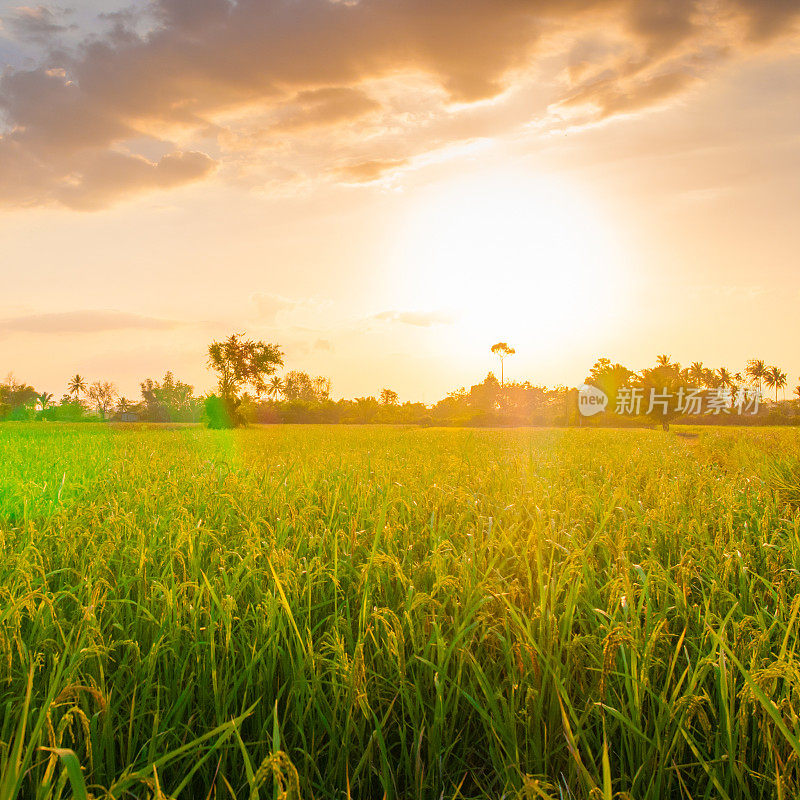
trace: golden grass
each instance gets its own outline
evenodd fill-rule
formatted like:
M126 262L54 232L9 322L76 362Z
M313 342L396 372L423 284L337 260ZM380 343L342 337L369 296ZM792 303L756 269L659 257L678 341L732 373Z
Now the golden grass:
M6 424L0 427L0 799L69 797L492 798L794 798L800 791L800 659L797 654L800 575L798 431L703 429L695 440L645 430L479 431L290 426L216 432L199 429Z

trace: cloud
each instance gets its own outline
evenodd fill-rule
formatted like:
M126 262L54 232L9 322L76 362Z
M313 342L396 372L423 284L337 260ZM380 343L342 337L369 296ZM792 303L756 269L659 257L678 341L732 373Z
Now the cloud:
M398 311L386 311L373 315L372 319L405 324L420 327L428 327L439 325L452 324L453 320L451 316L441 312L435 311L426 312Z
M345 87L327 87L319 89L304 91L297 94L288 106L288 112L272 126L272 131L301 131L330 124L354 121L380 108L380 104L370 97L362 90Z
M288 298L281 295L268 293L257 293L252 296L252 301L255 306L257 315L264 321L273 322L280 315L292 312L309 311L317 315L325 304L310 298Z
M743 12L749 23L749 35L751 40L758 41L768 40L786 32L791 32L792 24L796 23L800 10L797 0L735 0L734 5Z
M153 0L147 13L115 15L103 21L112 28L104 34L91 33L77 47L46 49L40 66L4 70L0 77L0 205L58 205L95 210L137 193L167 189L211 176L217 163L225 164L231 149L277 147L303 164L309 153L290 149L294 139L313 131L330 163L312 171L330 177L345 157L350 165L337 172L342 180L370 181L408 159L409 149L439 148L446 143L423 139L433 114L445 119L472 103L498 97L554 55L554 40L574 42L603 35L611 45L571 66L568 83L553 101L555 108L590 104L601 118L644 109L677 97L721 61L794 32L800 9L797 0L566 0L240 0ZM63 15L37 6L4 17L13 36L48 42L64 27ZM351 146L337 132L375 117L375 125ZM388 91L387 86L415 80L428 87L405 95ZM170 154L159 160L147 159L142 142ZM382 134L398 144L390 159L379 145ZM420 114L420 92L430 99L428 110ZM367 89L380 84L390 103ZM288 175L294 165L282 163Z
M79 210L97 210L109 204L111 200L142 193L150 190L172 188L202 179L215 170L216 162L204 153L190 151L167 154L154 163L141 156L123 154L114 152L98 152L86 159L78 159L75 172L71 173L62 184L55 189L55 196L65 206Z
M605 77L587 83L560 104L561 108L589 106L595 109L595 119L603 119L617 115L631 113L666 101L682 93L699 79L695 76L682 70L677 70L630 81L622 81L617 76Z
M34 7L21 6L14 9L12 13L5 18L5 25L0 25L0 31L5 27L10 35L22 41L48 45L54 42L58 35L71 29L75 29L75 25L67 25L64 20L72 12L64 9L52 9L42 5Z
M59 334L82 333L94 333L127 329L152 330L162 330L177 327L177 322L114 310L84 310L80 311L26 315L0 320L0 332L12 333Z
M397 170L409 164L410 159L396 159L394 160L370 160L352 163L344 167L339 168L335 171L347 180L357 183L366 183L375 181L383 178L386 174Z

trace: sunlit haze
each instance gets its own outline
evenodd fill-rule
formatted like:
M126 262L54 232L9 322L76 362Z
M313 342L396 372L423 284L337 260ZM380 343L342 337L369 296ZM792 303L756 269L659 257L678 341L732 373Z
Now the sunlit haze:
M517 348L507 375L541 384L578 384L599 356L642 368L658 353L741 369L749 357L761 356L797 375L800 226L800 61L796 3L737 0L718 4L651 2L474 2L277 2L158 0L140 11L97 2L27 8L4 0L0 4L0 257L5 280L0 312L0 353L5 370L59 395L73 373L111 380L133 396L141 379L171 371L204 392L214 381L205 364L208 341L237 329L283 346L287 367L331 377L334 397L376 394L389 385L405 399L434 401L451 389L479 381L496 363L488 348L501 339Z

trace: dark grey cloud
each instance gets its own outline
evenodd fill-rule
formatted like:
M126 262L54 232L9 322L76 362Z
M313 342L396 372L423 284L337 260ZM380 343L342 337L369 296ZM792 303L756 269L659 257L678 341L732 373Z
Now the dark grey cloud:
M12 36L22 41L45 45L51 45L57 40L59 35L69 30L74 30L76 26L68 22L72 10L39 5L37 6L19 6L13 9L10 13L3 16L3 25Z

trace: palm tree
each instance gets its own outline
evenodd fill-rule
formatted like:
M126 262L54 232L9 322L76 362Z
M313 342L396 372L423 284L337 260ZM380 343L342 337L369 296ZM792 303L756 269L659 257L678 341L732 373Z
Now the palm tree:
M84 378L77 373L68 383L68 388L71 394L77 399L78 399L81 393L85 393L87 389Z
M284 391L284 385L279 376L273 376L268 384L267 395L273 399L276 399Z
M799 385L794 388L794 394L798 397L796 398L800 399L800 385Z
M716 379L720 388L731 388L735 382L735 377L725 367L721 367L716 370Z
M670 355L665 354L661 354L657 356L656 362L658 367L667 367L671 366L671 359Z
M778 390L785 388L787 381L787 374L779 369L777 366L771 366L766 369L763 376L765 384L771 388L775 388L775 402L778 403Z
M42 411L47 410L53 397L52 393L43 392L37 395L37 401Z
M703 369L703 384L707 387L713 389L719 388L721 384L718 376L715 370L707 368Z
M118 411L122 414L126 413L130 409L131 403L127 398L123 396L118 400L117 407Z
M704 386L707 375L707 371L704 367L702 362L693 362L689 368L688 373L691 380L698 386Z
M767 368L765 362L760 359L750 359L747 364L746 373L751 383L755 384L760 391L761 387L761 383L765 376Z
M498 342L491 347L491 351L494 355L498 356L501 362L501 388L504 387L504 358L516 353L515 349L511 347L505 342Z

